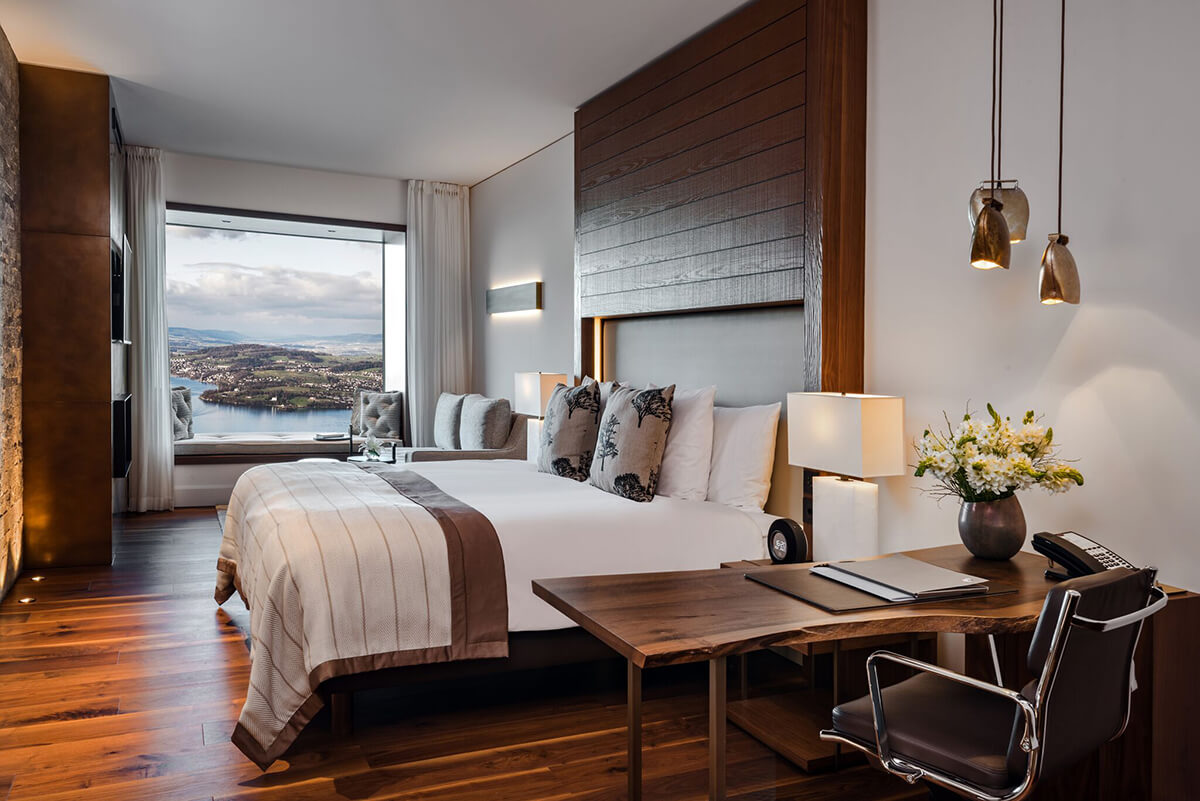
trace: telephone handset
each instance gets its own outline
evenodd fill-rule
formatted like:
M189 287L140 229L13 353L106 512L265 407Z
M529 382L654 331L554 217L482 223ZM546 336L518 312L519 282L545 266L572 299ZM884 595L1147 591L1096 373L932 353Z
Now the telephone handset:
M1066 575L1048 569L1047 578L1070 578L1097 573L1106 570L1119 567L1135 569L1132 564L1109 549L1073 531L1059 533L1043 532L1034 535L1031 542L1034 550L1044 555L1050 560L1066 569Z

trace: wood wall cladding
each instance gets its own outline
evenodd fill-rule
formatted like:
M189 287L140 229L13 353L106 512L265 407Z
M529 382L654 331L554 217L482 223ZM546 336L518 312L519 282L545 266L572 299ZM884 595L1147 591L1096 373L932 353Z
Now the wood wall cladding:
M17 60L4 33L0 29L0 599L5 595L22 568L23 494L22 394L22 308L20 230L20 176L18 108L19 81Z
M577 278L581 316L603 317L792 302L803 300L805 214L807 7L805 0L760 0L704 31L585 104L576 112Z
M721 20L583 105L576 113L576 369L581 374L595 363L599 340L587 333L607 318L802 303L806 335L796 385L808 390L861 391L863 382L866 48L866 0L759 0Z
M24 476L24 557L27 568L109 564L112 557L111 357L111 244L110 227L109 80L106 76L31 65L19 66L22 251Z

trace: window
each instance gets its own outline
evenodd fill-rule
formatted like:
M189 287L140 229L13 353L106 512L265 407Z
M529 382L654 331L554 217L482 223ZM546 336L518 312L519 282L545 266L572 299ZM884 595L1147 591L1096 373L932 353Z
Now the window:
M168 210L166 232L166 297L172 386L186 386L192 390L193 429L196 434L271 432L346 432L358 390L404 390L404 233L400 229L171 206Z

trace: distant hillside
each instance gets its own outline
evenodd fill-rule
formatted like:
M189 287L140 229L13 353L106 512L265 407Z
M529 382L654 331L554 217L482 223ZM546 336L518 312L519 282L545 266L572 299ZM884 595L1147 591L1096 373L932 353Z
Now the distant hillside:
M359 389L378 390L382 385L382 360L379 355L362 357L338 355L306 349L257 344L238 343L173 353L170 359L170 374L218 386L202 393L201 398L207 402L270 408L282 411L305 409L349 409Z
M207 348L231 345L256 344L316 350L341 355L366 355L382 353L383 334L359 333L320 336L310 335L278 335L270 337L260 337L248 336L235 331L210 329L195 329L184 327L169 327L169 348L172 353L188 353Z

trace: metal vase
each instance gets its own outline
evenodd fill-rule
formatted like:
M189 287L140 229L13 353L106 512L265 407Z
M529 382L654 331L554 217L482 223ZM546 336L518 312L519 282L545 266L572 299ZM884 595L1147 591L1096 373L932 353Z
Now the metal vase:
M1018 498L1015 495L995 501L962 503L958 519L958 529L963 543L972 554L980 558L995 560L1007 560L1016 554L1024 543L1027 531L1025 518Z

